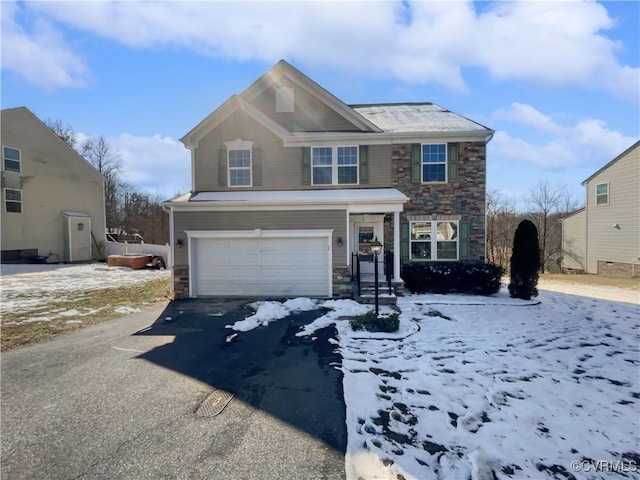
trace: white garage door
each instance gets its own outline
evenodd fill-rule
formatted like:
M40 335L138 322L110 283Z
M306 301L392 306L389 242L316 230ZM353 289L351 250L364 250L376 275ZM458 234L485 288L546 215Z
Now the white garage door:
M330 240L326 237L236 238L193 238L191 256L192 296L281 296L285 297L302 296L330 296L331 285L329 255Z

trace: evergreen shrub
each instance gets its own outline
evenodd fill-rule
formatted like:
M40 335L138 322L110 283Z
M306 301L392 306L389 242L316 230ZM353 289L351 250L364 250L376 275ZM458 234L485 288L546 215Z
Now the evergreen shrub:
M537 287L540 265L540 252L537 227L529 220L523 220L518 226L514 235L514 240L512 254L510 261L510 283L508 287L511 297L523 299L527 300L538 295Z
M440 294L453 293L459 293L488 296L498 292L501 285L500 281L504 271L502 267L483 262L414 262L403 266L402 275L406 288L413 293L436 293Z

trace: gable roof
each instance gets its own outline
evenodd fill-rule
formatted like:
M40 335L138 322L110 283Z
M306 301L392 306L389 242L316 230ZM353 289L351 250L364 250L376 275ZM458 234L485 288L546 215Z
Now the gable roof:
M240 109L282 139L284 146L301 146L331 142L366 142L370 144L386 144L402 141L415 143L426 139L449 140L479 139L489 142L494 131L474 121L431 103L398 103L347 105L283 59L276 64L240 94L235 94L209 115L180 140L189 148L196 148L199 141L232 114ZM300 87L339 115L355 127L357 131L291 131L252 105L253 101L267 89L274 89L284 79Z
M230 98L214 111L210 114L195 127L179 140L189 147L197 147L198 142L208 133L215 128L236 111L241 110L283 140L291 135L289 131L254 107L235 93Z
M611 166L619 160L624 157L630 152L636 148L640 147L640 140L639 140L616 157L598 170L580 184L584 185L586 184L602 172Z
M432 103L398 103L351 105L353 109L376 125L385 132L390 133L452 132L481 132L488 133L492 131L484 126Z
M381 132L380 128L361 115L300 71L284 60L281 60L257 80L241 94L243 98L250 102L266 89L275 87L283 77L296 84L317 98L322 102L360 130L367 132Z
M73 148L66 143L38 117L26 107L22 106L18 107L0 110L0 115L2 118L2 123L6 122L13 116L22 116L31 121L38 127L44 129L53 139L66 148L71 156L76 158L83 164L91 169L93 173L99 176L104 182L104 175L90 162L82 156Z

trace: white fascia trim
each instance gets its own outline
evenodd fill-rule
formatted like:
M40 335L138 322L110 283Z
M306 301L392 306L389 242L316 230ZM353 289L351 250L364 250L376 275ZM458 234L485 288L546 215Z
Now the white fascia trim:
M302 230L270 230L255 229L251 230L225 230L221 231L201 230L191 230L185 231L189 239L204 238L214 239L217 238L287 238L331 238L333 234L334 229Z
M432 143L442 143L466 141L487 141L487 137L493 132L479 131L468 131L464 132L431 132L389 133L317 132L296 132L283 140L283 146L287 147L312 146L328 146L341 145L347 142L370 145L381 145L415 143L425 143L425 139Z
M198 144L201 139L218 126L231 115L239 109L243 111L255 120L280 138L284 140L291 136L291 132L286 129L251 105L235 93L230 99L217 109L181 139L182 142L189 147L198 148Z
M388 201L374 202L369 201L361 203L342 202L318 204L295 204L284 202L269 204L254 202L198 202L198 205L189 204L187 205L170 205L174 212L202 211L302 211L325 210L345 210L351 213L365 213L380 212L387 213L402 212L404 203L409 199L398 202L386 202Z
M264 204L252 202L235 202L231 203L213 202L200 202L196 205L192 204L172 205L171 207L176 212L205 211L301 211L324 210L346 210L348 207L344 203L340 204L328 204L322 205L318 204L304 205L281 202L277 204Z

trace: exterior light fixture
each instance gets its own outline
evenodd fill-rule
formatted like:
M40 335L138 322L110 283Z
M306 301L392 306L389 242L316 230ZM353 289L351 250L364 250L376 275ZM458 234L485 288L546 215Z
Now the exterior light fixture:
M337 240L337 245L342 247L343 243L342 237L338 237Z

